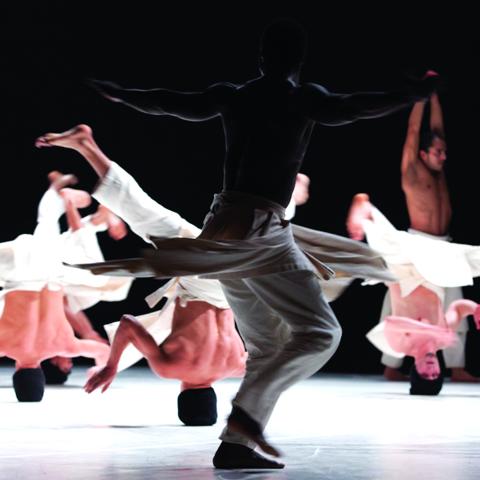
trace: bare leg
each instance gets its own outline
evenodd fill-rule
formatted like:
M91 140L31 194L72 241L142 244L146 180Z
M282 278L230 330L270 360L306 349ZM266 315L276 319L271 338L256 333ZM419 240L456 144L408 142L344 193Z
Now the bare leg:
M364 219L371 219L371 204L368 195L364 193L359 193L354 196L347 216L346 226L350 237L355 240L363 240L365 235L362 223Z
M100 178L104 178L110 167L111 161L100 149L94 140L92 134L91 127L81 124L63 133L48 133L38 138L34 145L39 148L45 147L56 146L73 149L80 153L90 164Z
M131 343L143 354L152 370L160 376L164 372L167 361L165 356L156 343L154 339L138 321L131 315L123 315L118 329L113 340L110 355L105 368L98 372L89 379L84 388L87 393L90 393L103 385L102 392L105 391L112 382L116 374L119 361L124 350Z

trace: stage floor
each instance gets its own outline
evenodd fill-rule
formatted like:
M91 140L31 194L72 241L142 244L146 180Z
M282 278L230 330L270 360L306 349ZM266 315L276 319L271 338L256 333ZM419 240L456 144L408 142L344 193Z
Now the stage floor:
M407 383L388 383L378 376L361 376L320 374L295 386L283 395L267 428L267 435L284 453L285 469L278 471L230 471L212 469L211 459L219 442L217 438L229 409L229 402L238 387L238 380L221 381L215 386L219 402L219 423L211 427L183 427L175 414L179 382L159 379L142 367L121 373L107 392L88 395L81 388L85 379L85 367L76 367L65 387L48 387L42 403L17 403L11 384L12 368L4 366L0 369L0 479L99 480L147 479L218 480L253 479L398 480L414 479L451 480L478 480L480 472L480 385L446 383L440 397L409 397Z

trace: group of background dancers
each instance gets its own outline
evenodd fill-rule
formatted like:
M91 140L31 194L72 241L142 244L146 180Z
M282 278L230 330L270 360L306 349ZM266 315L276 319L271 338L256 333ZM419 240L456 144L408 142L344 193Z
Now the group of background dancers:
M285 464L254 451L256 447L271 456L281 456L263 432L282 391L318 371L332 357L341 339L341 328L328 302L337 298L355 277L368 284L384 282L389 288L381 323L367 334L370 341L384 352L385 375L389 380L404 379L398 369L404 356L414 357L410 378L412 394L439 394L443 379L437 353L443 350L446 366L452 369L452 380L476 381L465 369L466 316L471 315L480 327L480 313L476 302L461 299L460 286L469 285L480 270L480 247L451 243L448 237L451 209L445 175L446 144L441 106L436 91L437 75L431 73L399 92L334 94L317 84L299 82L306 46L304 30L292 21L278 21L269 26L262 35L259 58L260 76L241 85L218 83L201 92L180 92L158 88L149 90L126 89L110 82L92 81L92 86L106 98L151 115L167 115L197 123L219 117L224 128L226 148L222 191L215 196L201 229L149 197L129 173L105 155L95 141L90 126L81 124L63 133L49 133L37 138L36 147L63 147L79 152L99 176L93 194L72 188L76 176L53 171L48 175L50 186L40 201L36 231L0 245L3 312L0 321L0 354L15 359L14 389L20 401L41 401L46 380L61 384L71 368L71 356L92 356L98 365L89 370L85 392L108 388L118 372L145 356L151 369L160 376L181 380L177 415L187 425L213 425L217 419L215 381L228 377L243 377L212 464L217 468L283 468ZM291 224L294 208L308 200L308 177L299 173L315 124L338 126L360 120L381 117L412 106L401 164L401 178L411 225L409 232L397 231L362 192L354 196L346 221L351 239ZM152 309L162 300L161 308L140 315L124 314L120 321L106 326L109 343L94 331L82 311L97 302L126 299L133 277L169 279L145 299ZM118 241L127 233L124 222L151 247L137 258L104 262L95 236L103 228ZM99 204L96 214L82 219L78 210L89 205L93 197ZM425 136L420 129L426 104L430 110L430 125ZM65 213L69 229L61 234L59 220Z

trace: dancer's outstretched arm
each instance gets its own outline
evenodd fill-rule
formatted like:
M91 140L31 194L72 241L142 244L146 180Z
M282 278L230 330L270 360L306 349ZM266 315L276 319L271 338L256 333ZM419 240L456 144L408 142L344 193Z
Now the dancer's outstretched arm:
M122 103L141 112L154 115L169 115L189 121L201 121L213 118L222 112L222 108L229 96L236 88L229 84L216 84L200 92L181 92L159 88L146 90L136 89L125 89L113 83L96 80L91 80L91 86L106 98L114 102Z
M436 77L429 77L417 83L413 89L397 92L366 92L347 94L331 93L322 86L315 84L307 84L301 89L302 103L303 109L308 117L324 125L332 126L346 124L359 120L383 117L410 105L414 102L428 98L437 83Z
M454 330L455 330L463 319L464 318L469 315L474 315L477 325L477 329L479 325L480 326L479 322L480 318L480 305L473 301L465 299L461 299L451 303L445 313L445 319L448 326Z
M121 356L126 347L131 343L135 346L146 359L154 372L161 376L165 375L170 365L166 356L150 334L132 315L123 315L120 321L120 325L115 334L106 366L90 377L83 389L89 394L101 386L103 392L108 388L115 378Z

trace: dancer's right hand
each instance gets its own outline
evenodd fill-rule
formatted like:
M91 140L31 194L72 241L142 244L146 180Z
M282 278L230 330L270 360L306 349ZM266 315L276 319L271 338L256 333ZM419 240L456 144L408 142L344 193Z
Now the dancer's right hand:
M99 370L95 372L95 368L93 369L93 373L87 381L84 387L85 393L90 393L97 389L97 388L102 387L101 393L104 393L108 389L110 385L113 381L115 377L117 372L116 368L106 365Z

